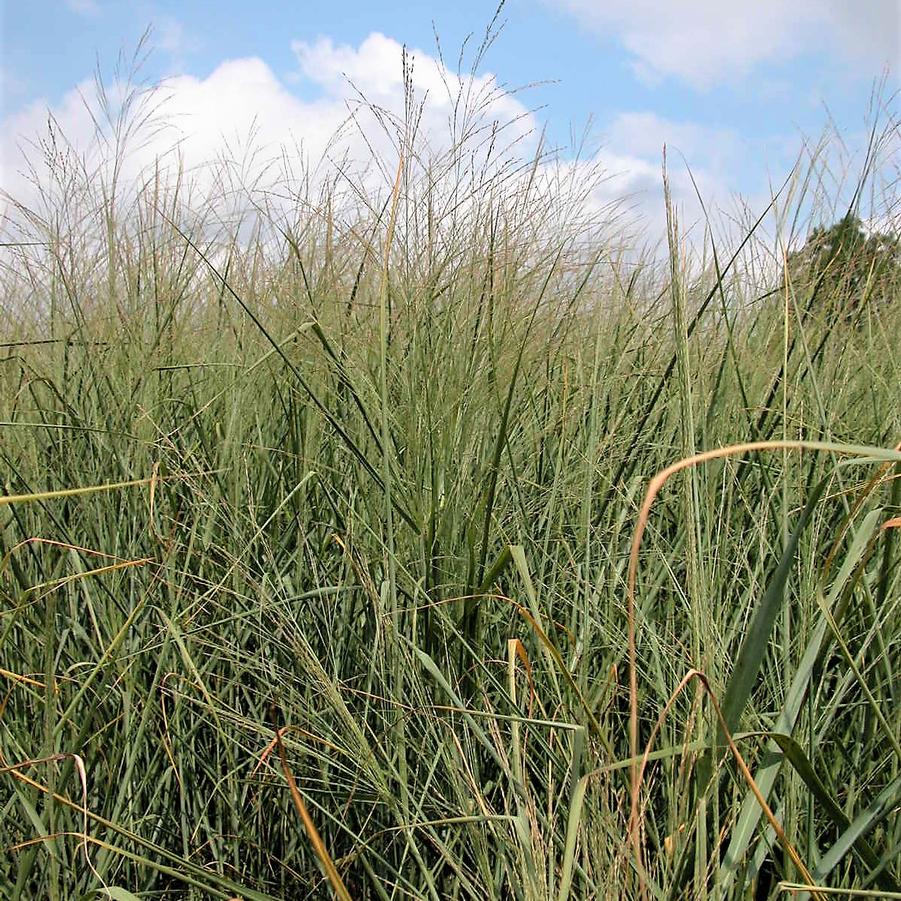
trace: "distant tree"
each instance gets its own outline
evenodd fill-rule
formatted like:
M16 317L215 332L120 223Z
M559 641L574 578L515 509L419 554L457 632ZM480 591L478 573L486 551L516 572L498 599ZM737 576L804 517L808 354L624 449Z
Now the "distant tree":
M829 313L851 321L867 306L881 307L897 302L901 294L901 239L897 236L875 231L867 232L858 216L850 212L830 227L817 227L810 233L803 248L788 255L788 273L793 286L815 293L811 310L824 309Z

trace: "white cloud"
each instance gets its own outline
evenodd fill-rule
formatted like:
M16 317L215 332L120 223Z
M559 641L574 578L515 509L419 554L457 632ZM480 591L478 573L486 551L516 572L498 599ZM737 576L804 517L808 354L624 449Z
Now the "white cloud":
M178 19L167 15L155 16L151 33L151 43L165 53L180 63L185 56L199 49L202 45L201 41L194 35L189 33Z
M122 175L128 180L157 162L182 164L202 192L214 185L212 161L228 160L233 183L283 186L284 168L270 165L285 150L296 164L299 151L313 168L324 158L320 175L331 171L328 160L349 159L365 164L373 151L384 158L384 171L373 170L367 185L384 189L394 174L397 157L391 121L403 117L405 100L400 43L376 32L355 47L323 39L292 44L305 90L303 100L261 60L254 57L224 61L205 78L183 75L172 78L144 103L161 103L157 126L134 138ZM668 144L672 195L688 222L697 222L701 215L691 181L678 153L683 153L706 202L728 202L733 176L751 150L734 132L667 120L648 112L621 113L605 130L603 150L585 162L548 164L542 170L547 191L558 190L599 214L624 196L654 237L664 234L665 216L662 188L661 159L663 143ZM504 159L503 146L515 144L507 157L528 158L537 148L536 119L519 98L503 93L490 73L463 80L429 55L417 50L412 77L416 97L425 99L419 126L419 145L438 155L467 134L473 147L489 137L491 122L512 123L496 140L499 163ZM88 156L88 169L101 165L94 120L101 112L92 84L86 81L54 104L39 101L0 121L0 188L25 201L33 191L24 175L16 145L46 134L49 114L76 153ZM461 122L456 99L461 91L478 114ZM368 101L384 112L380 121L362 104L352 85L364 93ZM478 121L489 128L482 134L473 132ZM115 104L120 87L109 91ZM104 138L110 140L113 129L105 128ZM598 179L600 172L610 173L611 179Z
M65 0L65 5L72 11L80 15L91 16L95 16L99 14L101 10L97 0Z
M161 157L170 157L176 145L182 163L197 174L206 163L228 155L232 157L252 146L255 151L253 167L243 174L252 179L285 148L292 152L301 146L306 158L314 163L327 151L363 162L373 150L392 157L391 123L403 117L405 99L401 65L402 45L375 32L358 46L336 45L326 38L311 44L296 41L293 45L303 79L315 88L315 100L300 99L260 58L226 60L204 79L184 74L170 79L146 103L160 106L155 122L166 128L146 129L143 138L133 141L129 170L133 172ZM535 128L535 121L522 102L498 89L493 76L487 74L463 81L427 54L416 51L412 82L417 96L426 100L420 121L421 138L437 151L454 139L454 101L457 91L468 91L485 122L512 123L508 140L525 137ZM26 184L14 174L22 159L16 147L47 133L48 115L56 121L59 131L79 154L96 144L95 118L99 109L92 84L84 82L53 105L44 99L2 119L0 188L14 194ZM380 126L348 80L379 110Z
M725 173L747 149L747 141L731 129L705 126L688 121L675 121L663 118L652 112L626 112L617 116L606 131L610 144L642 157L660 160L664 144L668 145L671 157L678 154L683 156L688 164L701 166Z
M9 71L6 67L0 66L0 117L9 106L11 101L25 92L26 88L25 82L14 73Z
M343 112L336 104L307 103L294 96L263 61L256 57L222 62L205 80L185 75L168 80L165 89L167 96L162 111L180 140L180 151L188 167L197 167L216 158L226 146L252 139L261 154L270 158L283 147L301 140L313 154L321 153L343 118Z
M807 52L818 55L838 53L875 76L885 65L897 66L901 52L901 4L896 0L865 0L852 4L844 0L759 0L753 3L724 3L720 0L686 0L678 3L667 0L545 0L550 5L569 11L586 27L606 36L613 32L633 56L636 73L649 80L673 75L703 89L721 81L736 81L762 63L786 59Z
M508 142L533 134L536 127L535 119L520 100L504 91L491 73L462 78L431 56L419 50L413 50L407 55L412 64L410 79L415 97L424 102L419 123L419 133L434 151L440 151L451 142L460 140L465 129L478 121L485 125L496 122L505 126ZM323 97L348 109L356 109L360 95L398 122L404 114L404 85L401 59L403 48L397 41L375 31L356 48L345 44L335 45L330 38L321 38L314 42L294 41L292 47L304 78L319 87ZM468 119L463 116L464 108L457 101L465 96Z
M243 206L243 188L257 184L269 174L271 186L280 177L271 167L285 148L295 144L313 159L322 154L346 115L341 104L334 102L303 102L292 94L261 59L249 58L224 61L206 79L185 75L169 79L162 88L145 95L131 116L132 120L148 119L125 143L124 152L116 146L116 128L105 119L93 83L87 80L69 92L56 104L37 101L0 123L0 189L30 208L40 204L36 182L46 189L51 185L51 170L61 171L59 154L52 165L47 162L47 151L53 144L69 157L69 170L82 172L76 179L86 190L97 190L101 182L109 182L117 158L120 186L135 185L140 177L156 168L164 175L182 170L198 204L215 193L217 209L224 213L234 201ZM114 122L116 112L117 86L111 86Z
M348 80L375 99L395 98L402 85L402 75L400 62L402 47L395 41L377 32L367 37L358 49L345 44L335 45L330 38L322 37L312 43L297 40L291 43L304 77L318 85L330 96L339 96L347 93Z
M41 188L58 197L64 191L92 192L98 199L111 183L114 160L119 197L144 176L159 172L172 184L177 171L185 172L180 202L230 218L248 210L251 198L287 212L303 195L313 200L318 189L341 168L340 189L352 205L364 197L374 204L391 189L398 158L398 132L407 101L402 68L402 45L380 34L372 34L357 47L335 44L326 39L293 45L305 89L299 97L289 77L281 80L263 60L253 57L223 61L205 78L179 74L143 96L127 118L146 122L123 142L116 112L127 106L128 89L120 84L108 85L105 109L91 80L81 83L53 104L41 99L0 120L0 230L10 207L3 193L31 209L44 206ZM415 140L417 152L434 159L463 138L469 143L468 177L473 183L490 148L500 169L516 152L528 158L538 145L534 117L520 101L499 88L492 74L460 79L429 54L415 51L412 82L417 101L423 101ZM463 117L454 101L461 91L472 114ZM421 159L409 161L414 173ZM503 151L519 141L511 154Z
M747 167L748 154L755 152L735 131L708 127L687 121L671 121L650 112L627 112L617 116L605 131L605 143L596 160L614 177L600 188L606 194L617 192L626 197L645 225L649 236L655 240L666 233L666 214L663 179L663 153L666 146L668 178L672 201L684 230L692 229L698 245L706 224L698 195L715 220L717 208L731 206L735 190L734 173Z

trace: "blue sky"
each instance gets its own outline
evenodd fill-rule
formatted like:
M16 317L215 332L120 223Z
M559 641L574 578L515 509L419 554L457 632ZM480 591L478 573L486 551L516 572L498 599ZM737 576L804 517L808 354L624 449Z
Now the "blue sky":
M622 188L646 191L652 188L663 142L688 160L707 191L724 197L736 191L751 197L765 194L768 182L782 179L800 146L802 133L815 139L831 116L852 147L861 140L873 82L890 66L886 95L897 89L901 20L901 0L769 0L731 5L711 0L509 0L500 16L506 25L480 68L508 87L541 83L516 95L517 102L535 113L530 122L536 129L545 127L552 142L565 146L572 128L579 132L591 121L592 151L603 149L612 171L623 172ZM225 131L253 115L291 122L293 135L319 111L326 123L349 89L341 76L346 70L364 92L393 57L400 72L399 43L416 49L418 71L436 67L435 27L447 63L453 68L463 39L471 32L476 45L493 13L493 4L460 0L450 3L402 3L385 0L322 2L119 0L3 0L0 82L4 139L2 186L9 186L16 163L15 142L42 128L48 109L78 132L73 89L85 86L97 62L109 79L119 50L131 51L147 25L153 25L153 52L143 73L151 80L174 75L184 122L210 132ZM275 142L281 134L275 121L262 129ZM213 115L209 97L219 98L230 92Z

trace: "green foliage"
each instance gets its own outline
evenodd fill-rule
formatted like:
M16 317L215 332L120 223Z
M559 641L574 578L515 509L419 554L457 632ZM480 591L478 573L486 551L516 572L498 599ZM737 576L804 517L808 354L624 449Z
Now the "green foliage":
M897 235L874 230L867 231L859 217L854 212L849 212L830 227L818 226L812 230L803 248L789 255L788 266L791 281L830 300L837 314L851 319L869 305L876 307L896 302L901 284L901 241Z

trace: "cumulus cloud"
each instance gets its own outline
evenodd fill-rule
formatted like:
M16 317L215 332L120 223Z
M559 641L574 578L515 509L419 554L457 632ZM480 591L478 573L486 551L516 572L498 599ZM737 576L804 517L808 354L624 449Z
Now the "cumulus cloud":
M155 17L151 32L153 44L180 65L185 56L201 48L202 43L196 35L190 33L178 19L167 15L159 15Z
M876 74L884 66L897 66L901 52L901 7L896 0L866 0L852 5L843 0L758 0L754 3L723 4L720 0L688 0L675 4L664 0L545 0L549 4L573 14L585 27L605 36L614 33L633 57L635 71L650 80L673 76L705 89L718 82L738 80L760 64L787 59L805 53L842 55L845 60Z
M141 133L132 137L125 174L132 174L159 160L176 161L198 179L211 161L227 159L244 170L240 174L249 181L257 180L284 151L314 166L324 157L365 162L374 154L396 159L396 129L408 104L402 68L403 46L386 36L374 32L358 46L336 44L325 38L309 43L297 41L292 45L306 89L303 100L258 57L226 60L205 78L186 75L174 77L142 101L146 110L155 109ZM528 154L536 121L523 103L500 88L491 74L460 78L431 55L416 50L407 56L414 61L410 78L416 102L422 104L417 116L419 143L439 151L462 138L457 95L464 94L475 119L490 127L494 121L506 126L506 142L522 141ZM0 187L15 196L29 187L23 173L25 157L42 157L34 142L48 139L48 121L76 155L109 148L117 128L106 123L94 85L84 81L56 103L37 101L3 119L0 135ZM113 102L124 87L115 84L110 91Z
M724 175L740 161L748 149L748 140L732 129L707 126L689 121L675 121L647 111L620 113L605 132L611 145L641 157L660 160L664 145L668 145L671 156L682 156L688 164Z
M25 92L26 88L24 81L8 69L0 65L0 117L16 98Z
M537 123L526 105L499 85L493 73L460 76L434 57L418 49L408 53L409 68L406 76L414 93L414 103L422 103L415 116L419 136L435 153L472 135L467 129L496 123L504 129L506 143L511 144L524 140L533 147ZM375 31L357 47L334 43L330 38L321 38L314 42L294 41L292 45L303 79L318 87L325 102L340 103L346 111L365 109L368 103L389 121L398 124L404 115L406 103L402 59L403 47L396 41Z
M65 0L66 6L72 11L80 15L91 16L95 16L99 14L101 10L97 0Z
M616 116L604 132L604 143L595 160L611 177L595 187L596 203L609 203L617 197L623 198L642 224L649 240L659 240L666 233L666 212L664 195L663 158L666 146L668 179L672 201L681 219L683 229L690 230L699 243L706 225L698 194L710 213L731 203L734 189L734 173L746 158L748 145L732 130L707 127L693 122L669 120L650 112L625 112Z
M143 100L143 113L132 111L132 118L148 117L143 129L130 137L119 171L122 182L154 167L184 170L193 184L206 192L219 186L223 165L231 172L234 184L283 188L285 156L301 171L334 174L334 163L370 165L367 185L384 189L393 177L397 158L395 130L410 102L405 90L401 44L375 32L355 47L325 38L292 44L303 89L299 93L290 78L279 78L263 60L253 57L224 61L205 77L178 75ZM700 217L692 183L678 155L683 153L706 200L728 200L731 179L748 148L733 132L668 120L644 111L619 114L605 129L599 152L584 161L550 160L540 167L544 189L565 194L560 208L574 209L577 201L601 217L622 197L651 235L663 235L665 220L661 166L662 144L669 145L672 196L691 222ZM422 106L418 121L417 144L437 156L459 140L468 140L486 158L527 159L538 150L538 123L522 99L504 92L490 73L460 77L430 55L416 50L409 80ZM105 111L93 84L86 80L56 103L36 102L0 121L0 188L25 201L34 193L20 147L38 168L32 177L47 177L42 161L64 135L66 148L90 171L118 153L116 128L103 124L106 111L114 114L127 95L123 85L110 86ZM373 153L385 160L382 168L370 166ZM473 115L461 116L460 96ZM495 122L505 126L498 135Z

